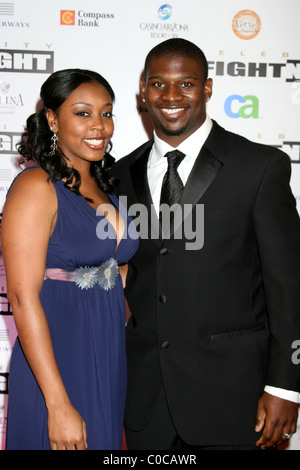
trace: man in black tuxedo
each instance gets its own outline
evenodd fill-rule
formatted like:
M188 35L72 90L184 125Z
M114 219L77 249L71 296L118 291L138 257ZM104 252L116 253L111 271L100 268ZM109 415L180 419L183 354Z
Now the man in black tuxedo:
M127 203L143 231L139 250L130 262L125 293L132 314L127 324L128 392L125 421L128 448L136 450L245 449L275 447L296 431L300 385L300 366L292 360L293 346L300 335L300 222L289 184L291 167L288 156L274 148L251 142L222 128L206 114L206 103L212 95L212 80L207 77L207 63L201 49L184 39L171 39L156 46L147 56L141 90L154 126L154 135L149 141L115 164L114 173L120 180L119 196L127 196ZM170 231L167 235L159 221L159 206L164 203L171 205L178 211L173 214ZM148 210L144 220L136 211L137 203Z

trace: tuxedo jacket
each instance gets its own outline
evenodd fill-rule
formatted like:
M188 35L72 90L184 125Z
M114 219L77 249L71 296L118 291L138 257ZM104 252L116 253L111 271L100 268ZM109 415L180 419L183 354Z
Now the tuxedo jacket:
M135 210L137 202L148 209L149 236L141 238L139 250L130 262L125 293L131 313L127 327L128 388L125 423L129 429L142 430L148 423L160 389L164 387L170 412L175 428L184 441L192 445L254 443L259 437L254 431L258 399L262 395L265 385L300 391L300 366L292 362L293 342L300 337L300 223L295 201L289 186L291 167L288 156L275 148L251 142L240 136L226 131L214 122L213 127L197 158L180 200L180 205L191 207L195 225L197 207L203 207L204 240L200 249L188 249L184 229L181 237L171 233L168 240L157 237L157 221L151 212L151 198L147 178L147 162L153 139L115 163L114 174L120 180L119 195L127 197L128 208L137 222L142 223ZM182 226L185 221L183 209Z

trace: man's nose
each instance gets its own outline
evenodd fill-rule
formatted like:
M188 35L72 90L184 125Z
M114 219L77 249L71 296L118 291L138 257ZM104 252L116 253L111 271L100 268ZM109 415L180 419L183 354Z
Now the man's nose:
M163 94L164 99L165 99L171 102L172 101L176 101L182 98L181 91L179 87L175 84L169 84L169 85L165 87Z

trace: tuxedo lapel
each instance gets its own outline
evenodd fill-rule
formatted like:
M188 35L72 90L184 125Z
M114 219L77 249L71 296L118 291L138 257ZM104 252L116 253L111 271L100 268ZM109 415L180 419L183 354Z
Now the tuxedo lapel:
M174 229L177 230L181 226L185 219L207 190L212 183L223 166L223 163L215 157L209 147L215 147L214 142L219 142L222 140L218 125L214 122L214 127L207 141L202 148L196 160L174 214L174 218L177 222L170 233L170 238L174 233ZM131 164L130 169L131 178L138 202L147 209L148 225L151 229L151 236L156 239L160 237L161 231L160 223L155 210L151 196L147 176L147 165L150 151L153 143L153 138L136 154L136 160ZM178 217L176 210L180 211ZM222 146L218 145L220 151Z
M147 164L150 151L150 146L144 153L131 164L130 169L130 173L132 184L136 194L137 200L142 204L149 208L152 203L152 200L149 187L147 176Z
M185 204L190 204L194 206L201 198L214 180L220 170L224 166L221 162L215 158L204 144L196 160L192 170L185 186L180 202L182 206Z
M186 184L178 205L174 212L174 221L176 221L170 234L170 238L178 230L179 237L183 233L182 226L187 217L190 216L193 209L207 190L216 177L223 165L220 161L215 158L204 144L196 160Z
M153 140L151 140L144 149L137 157L135 161L131 164L130 168L130 172L132 184L137 197L138 203L142 205L141 212L144 212L147 219L147 227L150 228L151 234L149 231L148 236L154 239L158 239L160 231L159 225L159 221L155 210L150 191L148 182L147 173L147 166L149 155L153 142ZM145 221L144 217L141 219Z

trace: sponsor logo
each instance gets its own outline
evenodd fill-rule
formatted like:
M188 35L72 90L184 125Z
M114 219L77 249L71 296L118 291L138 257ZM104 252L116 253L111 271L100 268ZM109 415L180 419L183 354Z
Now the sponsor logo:
M28 28L30 27L30 23L27 21L21 20L14 21L14 19L8 18L0 21L0 28L17 28L21 29ZM12 3L0 3L0 16L7 16L9 17L14 16L15 13L14 8L14 4Z
M0 15L7 16L13 16L14 14L14 4L12 3L0 3Z
M31 27L29 22L19 21L0 21L0 27L5 28L17 28L22 29Z
M22 139L22 133L14 132L0 132L0 154L17 155L19 154L17 150L17 145Z
M60 13L60 24L63 25L75 25L75 11L73 10L61 10Z
M0 113L11 113L14 109L18 107L22 107L24 105L23 100L21 93L11 93L10 90L10 84L6 82L0 82ZM0 153L1 151L1 142L0 144Z
M151 38L168 39L174 37L178 37L178 35L189 31L189 25L176 22L171 22L169 21L173 13L173 7L169 4L164 4L160 6L157 12L157 16L162 21L158 22L140 22L140 29L141 31L149 33Z
M275 145L277 146L275 147L280 149L289 155L290 158L292 163L300 163L300 141L287 141L283 140L281 145Z
M53 72L54 68L54 52L19 50L11 50L5 49L0 51L0 71L11 72L36 73L44 73L49 74Z
M90 12L88 11L80 10L76 12L75 10L60 10L60 25L67 25L74 26L76 25L80 27L100 27L100 20L110 19L114 19L115 16L114 13Z
M0 329L0 342L3 341L9 342L9 333L8 329Z
M232 29L235 34L239 39L248 40L255 38L259 33L261 29L261 22L260 18L254 11L250 10L242 10L235 15L232 21Z
M231 95L225 100L224 107L225 113L231 118L241 118L246 119L250 118L257 119L259 116L259 101L257 97L253 95L239 96L241 95Z
M0 373L0 394L8 394L8 373Z
M168 4L165 4L161 6L158 11L158 17L162 20L166 20L170 18L172 14L172 6Z
M10 315L12 318L12 312L11 307L8 301L6 293L0 293L0 315L4 315L6 316ZM5 276L5 271L3 275Z
M285 81L290 83L295 82L300 82L300 60L294 59L288 59L283 62L272 63L262 62L253 62L231 61L227 62L223 61L208 61L209 71L214 75L220 77L238 77L267 79L272 78L285 79Z

